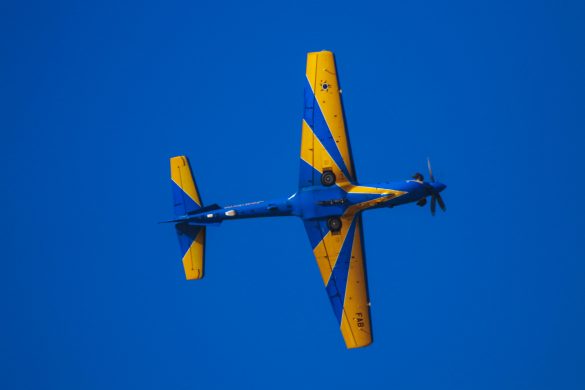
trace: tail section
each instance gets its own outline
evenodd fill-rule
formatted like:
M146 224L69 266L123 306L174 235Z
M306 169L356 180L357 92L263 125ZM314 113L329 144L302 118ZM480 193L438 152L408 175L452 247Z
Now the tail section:
M186 223L177 223L175 227L179 241L180 247L183 254L182 263L183 263L186 279L191 280L201 279L204 275L204 260L206 228L203 226L193 226Z
M195 182L192 173L189 162L186 156L177 156L170 159L172 185L173 187L174 210L176 216L183 216L200 212L204 210L202 202ZM177 222L175 228L179 241L181 252L183 256L182 260L187 280L200 279L204 276L204 257L206 228L203 226L195 226L191 225L186 222Z
M189 162L186 156L179 156L170 158L171 173L171 177L173 185L173 190L174 208L176 216L180 216L196 212L203 207L197 187L193 178Z

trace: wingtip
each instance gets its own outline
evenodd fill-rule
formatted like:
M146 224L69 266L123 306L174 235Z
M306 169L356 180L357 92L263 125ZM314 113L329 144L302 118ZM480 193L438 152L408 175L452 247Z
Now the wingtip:
M373 344L373 340L372 339L366 343L359 344L347 345L346 346L348 350L354 349L358 349L362 348L367 347Z

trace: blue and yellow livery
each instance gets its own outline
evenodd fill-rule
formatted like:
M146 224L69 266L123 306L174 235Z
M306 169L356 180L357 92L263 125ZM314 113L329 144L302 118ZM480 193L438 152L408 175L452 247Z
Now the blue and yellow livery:
M175 215L179 217L193 215L199 213L202 208L202 203L192 173L188 159L184 156L172 157L170 163ZM186 222L180 222L175 225L176 231L183 256L182 261L187 279L199 279L203 277L204 252L206 230L205 226L196 226Z
M413 202L423 207L429 197L431 210L434 216L437 202L443 211L445 206L440 194L447 186L435 180L428 162L430 181L424 181L424 177L419 173L409 180L367 185L358 183L345 123L341 94L333 52L324 51L308 53L307 61L301 141L299 184L297 192L287 198L246 203L222 207L217 205L203 206L187 157L181 156L171 158L171 174L176 218L169 222L174 223L179 240L186 279L199 279L203 277L206 226L234 219L285 216L295 216L302 219L340 330L348 348L366 347L373 341L363 242L362 212L368 209L393 207Z

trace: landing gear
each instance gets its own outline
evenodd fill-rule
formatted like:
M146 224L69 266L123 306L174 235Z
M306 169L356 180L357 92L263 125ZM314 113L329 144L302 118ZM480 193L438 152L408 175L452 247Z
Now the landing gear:
M333 232L338 232L341 230L342 226L342 221L337 217L330 217L327 222L329 229Z
M335 174L331 171L329 170L325 170L327 171L324 171L321 177L321 181L322 185L327 186L331 186L336 183L336 178Z
M427 202L427 199L425 198L421 198L416 204L421 207L425 206Z

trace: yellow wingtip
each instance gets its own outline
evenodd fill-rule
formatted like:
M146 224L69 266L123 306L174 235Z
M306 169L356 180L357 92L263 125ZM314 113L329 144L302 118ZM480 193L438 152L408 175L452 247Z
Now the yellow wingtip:
M189 195L197 205L202 206L198 190L196 186L190 166L188 158L183 155L170 157L171 178L185 193Z

